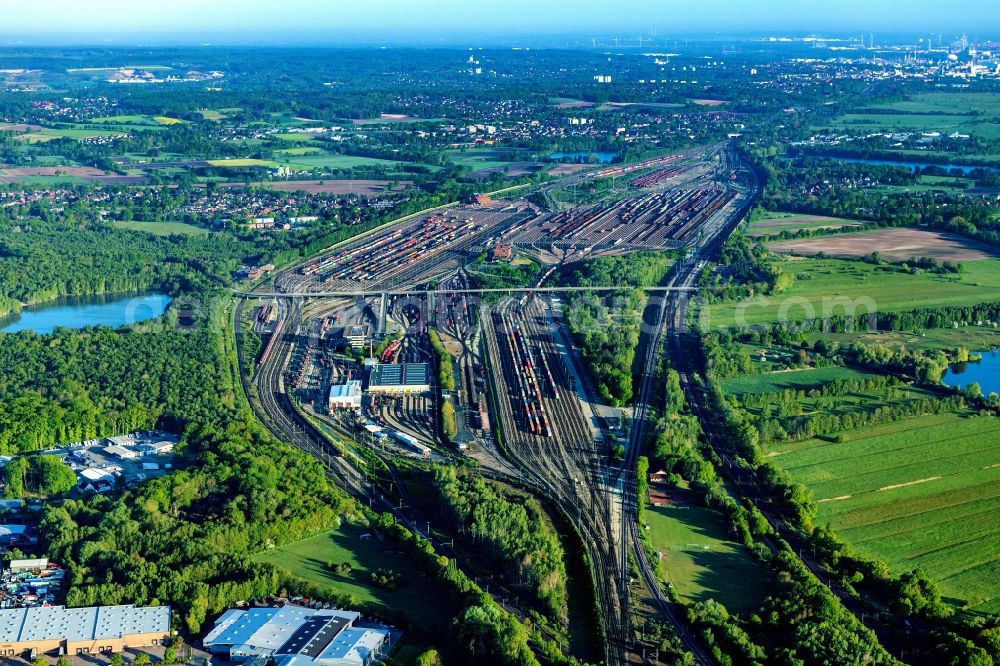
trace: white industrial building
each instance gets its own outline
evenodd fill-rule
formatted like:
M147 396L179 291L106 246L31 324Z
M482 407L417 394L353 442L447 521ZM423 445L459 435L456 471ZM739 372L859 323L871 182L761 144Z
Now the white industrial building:
M80 490L84 492L107 492L115 488L116 477L108 471L98 468L86 468L79 472L77 485Z
M222 614L202 643L207 651L239 663L258 657L271 658L277 666L370 666L382 660L389 648L390 636L388 630L353 626L361 616L358 612L338 610L316 610L293 605L286 605L282 607L239 609L232 609Z
M361 410L362 388L362 384L360 380L349 380L345 384L335 385L331 386L328 401L328 407L330 412L341 410Z
M175 446L175 442L170 440L163 440L155 442L149 442L140 444L134 448L140 456L165 455L172 452Z
M108 455L124 460L132 460L139 457L139 453L133 449L114 444L104 448L104 452Z

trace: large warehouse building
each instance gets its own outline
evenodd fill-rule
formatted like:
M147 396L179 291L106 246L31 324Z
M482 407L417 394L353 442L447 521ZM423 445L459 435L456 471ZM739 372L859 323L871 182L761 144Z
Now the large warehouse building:
M372 366L369 378L369 392L376 393L417 393L430 391L428 364L424 363L408 363L406 364L377 364Z
M239 609L231 609L220 617L211 631L203 640L203 646L212 653L240 663L256 657L269 657L278 666L369 666L382 660L389 648L389 634L387 630L353 626L360 616L358 612L338 610L315 610L293 605L286 605L282 607Z
M67 608L60 606L0 609L0 656L14 656L35 651L40 654L50 652L71 655L122 651L127 648L163 645L170 638L170 609L166 606L140 608L131 605L78 608Z

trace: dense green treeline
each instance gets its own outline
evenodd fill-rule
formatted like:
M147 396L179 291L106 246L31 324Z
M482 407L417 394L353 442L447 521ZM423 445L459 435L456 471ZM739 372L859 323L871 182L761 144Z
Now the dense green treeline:
M445 348L438 332L434 329L428 329L428 341L437 358L439 388L443 391L455 391L456 383L452 358Z
M659 373L662 396L654 406L659 415L652 458L658 468L667 472L673 484L687 486L710 507L720 512L731 524L735 537L763 566L760 571L768 571L770 593L759 610L744 616L734 615L714 599L687 606L687 618L718 663L726 665L743 664L765 666L790 664L897 664L879 643L874 633L859 623L803 565L777 536L761 512L752 504L733 499L716 471L723 462L705 440L699 422L689 411L678 373L664 360ZM636 473L645 475L651 463L641 459ZM638 486L641 491L645 486L644 479Z
M566 286L594 287L599 286L635 286L658 286L669 272L677 253L672 251L643 251L622 255L613 255L577 263L564 264L559 268L557 283Z
M0 455L37 450L86 439L160 426L175 430L194 419L206 423L220 422L219 410L234 403L233 388L225 385L217 332L206 329L202 321L201 328L188 332L164 326L162 330L97 329L84 332L61 329L48 337L29 332L5 335L0 350Z
M69 215L58 217L48 220L37 218L21 221L0 219L0 297L10 312L13 300L33 304L68 296L141 292L152 289L174 293L200 291L227 284L240 264L259 255L261 248L218 235L201 238L181 236L160 237L116 229L109 224L88 222Z
M632 368L640 335L640 319L635 313L642 304L641 292L633 292L619 297L622 307L615 307L614 312L592 292L582 292L570 301L566 308L565 316L570 332L578 345L593 381L601 398L616 406L623 406L633 399L633 381Z
M354 504L330 484L321 466L307 455L277 442L252 425L246 426L234 421L222 427L195 425L186 431L181 448L197 462L192 468L155 479L116 498L97 496L84 500L71 500L47 506L40 528L50 556L69 568L71 579L67 602L71 606L127 603L169 603L176 608L187 631L198 632L208 617L243 599L276 594L282 578L274 568L251 561L252 552L300 539L336 525L341 517L353 511Z
M633 365L639 340L641 320L638 314L644 304L644 294L638 290L618 293L609 299L601 299L595 293L583 292L575 296L565 308L566 322L575 341L580 347L592 379L602 399L620 407L630 402L633 396ZM557 284L588 287L597 286L641 287L660 285L668 274L677 254L669 251L655 252L640 252L619 256L609 256L563 266L558 273Z
M493 566L528 590L542 612L557 623L565 623L567 619L566 569L563 550L558 536L544 520L542 510L536 501L511 498L478 476L460 475L451 467L440 467L435 470L435 482L441 497L447 502L453 521L452 528L471 534L474 547L493 561Z
M5 483L4 494L11 498L22 498L28 493L44 496L59 495L69 492L76 484L76 473L59 458L55 456L20 456L11 460L2 468L2 475Z

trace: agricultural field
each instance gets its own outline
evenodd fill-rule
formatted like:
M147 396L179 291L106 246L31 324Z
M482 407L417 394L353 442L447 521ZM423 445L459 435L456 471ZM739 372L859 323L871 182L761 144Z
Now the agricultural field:
M912 274L901 271L895 267L841 259L828 259L795 257L785 259L783 270L797 276L791 286L778 295L757 297L742 301L705 305L702 310L702 325L707 328L746 326L789 320L800 320L806 317L843 314L846 305L857 314L863 314L872 306L881 311L897 311L925 307L973 305L1000 299L1000 261L967 261L961 273L944 275L927 272Z
M160 222L138 221L115 221L114 226L119 228L143 232L160 236L165 236L175 234L198 236L207 236L209 232L205 228L181 222Z
M511 164L510 160L505 157L510 154L506 151L492 150L457 150L453 151L446 151L448 158L457 165L467 167L473 170L496 169L505 167Z
M385 167L393 167L402 162L361 156L333 154L323 154L321 155L312 155L281 157L277 160L282 165L297 170L309 170L325 168L334 169L348 169L358 167L374 166Z
M392 181L384 180L349 180L328 179L324 180L286 181L275 181L264 183L255 183L254 185L278 191L302 191L312 193L343 194L359 194L370 196L389 193ZM398 181L392 191L399 191L413 184L412 181Z
M856 132L893 131L929 132L936 131L946 135L956 132L988 140L1000 139L1000 104L995 95L988 93L929 93L915 96L909 100L882 105L878 109L896 110L898 114L886 113L849 113L836 118L828 127L837 130L847 130Z
M116 116L100 117L90 119L86 122L92 124L152 124L150 117L142 115L120 115Z
M766 216L749 224L748 235L752 237L771 236L784 232L794 233L801 230L838 229L845 227L860 227L868 222L835 217L774 212L768 212Z
M325 151L321 148L313 146L298 146L291 148L284 148L274 151L275 155L280 156L294 156L317 155L326 155Z
M279 165L277 163L269 160L255 159L218 159L214 160L208 160L208 164L215 167L262 167L275 168Z
M306 581L330 588L337 593L351 595L361 602L371 603L386 609L405 613L415 621L424 624L431 634L438 630L440 635L446 635L449 623L456 610L444 598L439 588L428 577L414 569L411 563L374 537L368 529L358 525L346 524L341 528L255 555L256 560L273 564ZM371 573L383 568L401 575L406 583L393 592L372 584L370 580ZM327 567L330 562L337 564L348 563L351 568L350 573L338 574Z
M908 113L929 113L950 115L980 113L986 116L995 117L1000 117L1000 101L994 93L929 93L916 96L912 99L883 105L880 107Z
M1000 418L953 413L910 418L883 425L847 431L844 443L815 439L776 445L767 453L797 481L809 487L819 504L818 524L830 523L836 532L862 554L886 560L897 573L920 568L939 583L944 598L956 607L985 612L1000 613L1000 522L994 520L1000 508Z
M970 350L977 351L1000 349L1000 329L984 325L973 324L954 329L929 329L916 334L912 333L891 331L881 332L829 333L813 334L809 339L810 345L820 339L843 344L849 344L856 341L866 344L880 344L896 348L903 347L912 350L927 350L942 349L951 350L957 347L963 347Z
M1000 139L1000 126L992 122L987 118L956 115L914 114L885 114L847 113L833 120L829 126L834 130L858 132L929 132L936 131L942 134L961 133L987 140Z
M59 138L80 139L98 137L126 136L127 132L112 128L102 129L68 128L63 129L49 128L42 128L22 134L15 135L15 139L28 143L35 143L48 141Z
M807 391L833 381L843 379L863 379L871 375L871 373L845 366L833 366L829 367L779 371L761 375L737 377L722 381L722 387L727 394L740 395L779 392L787 389Z
M966 262L998 257L996 249L986 244L951 233L911 228L892 228L854 233L790 240L776 241L768 244L769 248L776 251L801 255L812 255L823 253L829 256L846 258L866 256L877 250L886 260L905 261L912 258L931 257L938 261Z
M271 135L273 138L292 143L308 143L314 141L314 135L297 132L293 132L291 133L278 133Z
M908 185L882 185L872 188L872 191L894 194L905 193L927 193L932 192L952 194L975 193L977 189L974 180L966 178L945 176L930 176L920 175L916 184Z
M731 612L748 613L758 609L767 591L763 587L765 572L759 569L760 565L744 547L730 539L731 534L726 522L717 512L698 504L684 502L665 506L647 506L643 515L653 547L660 555L659 566L665 580L673 584L675 591L686 604L713 599L721 603Z
M142 178L138 179L106 172L92 167L60 165L58 166L14 167L0 169L0 184L14 183L25 184L50 184L60 182L82 183L89 182L95 182L129 184L142 183Z

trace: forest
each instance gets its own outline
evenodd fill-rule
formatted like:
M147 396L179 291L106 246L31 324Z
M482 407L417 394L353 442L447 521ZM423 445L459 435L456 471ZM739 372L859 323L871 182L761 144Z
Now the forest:
M565 318L574 340L579 347L592 379L602 399L615 406L622 406L630 402L633 396L633 381L632 368L640 335L640 319L636 313L643 303L641 292L634 292L616 296L610 307L592 292L582 292L565 305Z
M558 274L557 283L562 285L636 287L636 291L618 292L607 298L598 297L594 292L582 292L572 298L565 308L565 318L570 331L583 356L601 398L616 406L628 404L633 398L633 364L639 339L641 321L639 315L645 303L645 295L638 287L660 285L668 274L676 256L673 252L639 252L622 256L611 256L563 265Z
M157 331L100 329L84 332L61 329L48 337L25 331L4 336L4 344L0 345L0 454L5 455L50 448L72 442L156 427L179 431L190 422L217 423L223 418L222 410L235 404L234 388L225 386L218 333L202 328L189 332L169 328Z
M472 535L473 548L491 560L491 570L499 571L528 590L540 611L559 625L568 620L565 559L559 537L543 517L542 509L534 499L513 498L478 476L457 473L452 467L440 467L435 470L435 487L453 515L451 528Z

